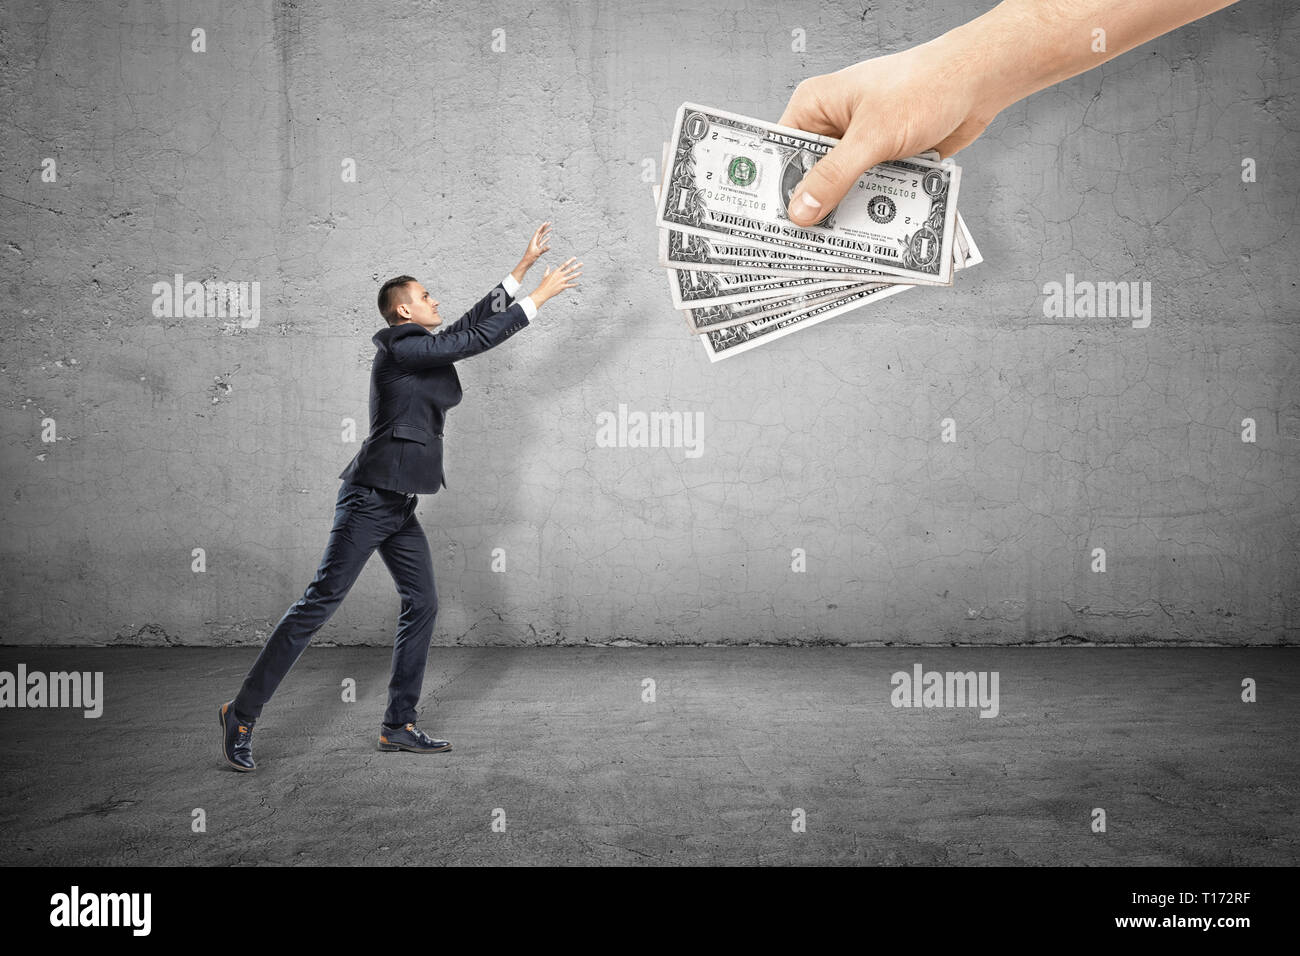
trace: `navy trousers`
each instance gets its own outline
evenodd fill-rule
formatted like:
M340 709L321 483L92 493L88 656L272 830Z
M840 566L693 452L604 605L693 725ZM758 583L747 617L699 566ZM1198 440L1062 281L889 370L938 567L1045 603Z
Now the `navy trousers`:
M285 612L248 674L232 706L238 716L250 722L257 720L263 707L317 631L330 619L376 548L393 577L401 600L384 723L392 728L415 721L433 627L438 607L431 556L426 536L414 513L418 496L343 482L339 490L333 526L321 564L303 596Z

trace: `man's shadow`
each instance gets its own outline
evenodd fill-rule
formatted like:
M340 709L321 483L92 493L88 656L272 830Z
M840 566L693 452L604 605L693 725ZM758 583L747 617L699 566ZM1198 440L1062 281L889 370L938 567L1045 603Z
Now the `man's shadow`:
M458 603L466 626L455 634L453 643L534 646L565 642L581 622L577 596L587 592L591 574L576 563L563 567L552 562L553 555L581 555L591 537L550 518L572 472L585 470L594 443L596 414L584 389L607 378L606 369L628 366L626 356L645 351L645 342L628 333L639 323L664 319L657 306L669 292L654 259L657 235L652 215L640 217L652 227L639 241L632 269L619 262L619 246L583 233L570 237L562 249L557 241L529 273L519 293L520 299L536 287L547 265L555 266L574 255L585 265L578 285L549 300L528 327L488 354L493 368L474 367L461 371L466 404L473 403L476 418L448 415L451 467L447 488L465 488L453 514L443 513L464 530L438 528L438 495L421 503L434 552L435 573L442 570L449 598ZM434 639L454 637L441 627Z

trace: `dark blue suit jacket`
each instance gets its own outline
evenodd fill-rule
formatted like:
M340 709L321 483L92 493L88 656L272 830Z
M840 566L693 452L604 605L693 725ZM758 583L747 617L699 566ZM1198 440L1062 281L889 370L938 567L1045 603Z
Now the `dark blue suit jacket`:
M530 323L518 301L501 310L493 309L511 300L500 283L454 324L435 334L412 322L383 328L371 338L377 348L372 367L369 402L370 428L361 448L339 477L357 484L403 492L433 494L446 485L442 459L443 427L447 410L460 402L463 393L453 363L493 348Z

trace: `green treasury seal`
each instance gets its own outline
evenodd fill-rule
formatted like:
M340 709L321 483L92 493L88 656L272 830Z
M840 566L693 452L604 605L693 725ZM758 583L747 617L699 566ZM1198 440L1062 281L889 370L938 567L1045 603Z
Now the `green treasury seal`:
M738 186L747 186L753 183L757 174L757 168L754 162L747 157L737 156L729 162L728 171L729 179Z

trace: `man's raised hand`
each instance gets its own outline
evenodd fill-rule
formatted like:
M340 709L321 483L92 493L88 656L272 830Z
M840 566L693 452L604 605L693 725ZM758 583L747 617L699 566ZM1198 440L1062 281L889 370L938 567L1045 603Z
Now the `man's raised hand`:
M576 280L581 274L582 263L577 261L576 257L572 257L558 267L548 267L540 284L531 296L535 304L540 306L544 302L566 290L574 287L578 284Z
M551 223L548 221L541 224L534 233L525 252L524 259L530 266L538 260L549 249L550 229Z
M534 233L522 258L511 274L516 282L522 282L526 273L545 252L549 250L550 230L551 223L548 221L541 224Z

